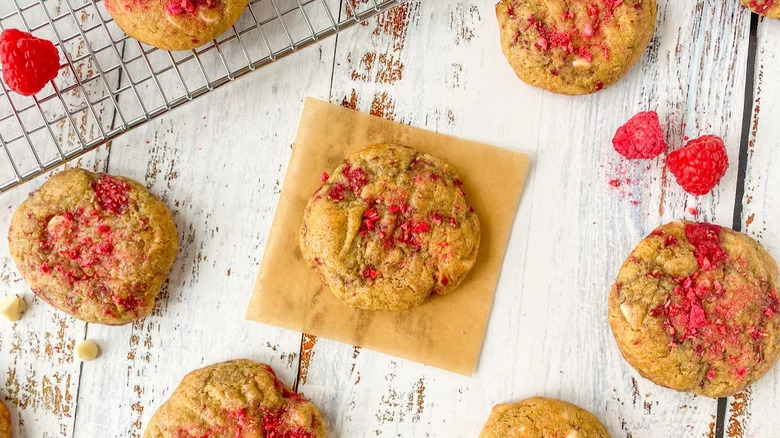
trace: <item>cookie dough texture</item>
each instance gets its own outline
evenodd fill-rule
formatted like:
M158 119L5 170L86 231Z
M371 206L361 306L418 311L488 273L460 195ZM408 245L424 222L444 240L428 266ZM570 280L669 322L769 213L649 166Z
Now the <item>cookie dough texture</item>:
M481 433L479 438L611 438L603 424L591 413L572 404L554 399L535 397L515 403L502 404L495 406Z
M299 242L303 257L313 268L337 297L352 307L368 310L402 310L420 305L432 295L443 295L455 289L464 279L476 261L480 239L480 221L467 201L462 183L452 166L431 155L420 153L409 147L390 144L377 144L366 148L349 157L330 176L322 174L323 185L312 196L305 210Z
M780 0L741 0L741 4L745 7L758 14L763 15L769 18L780 19Z
M104 0L105 6L118 26L130 36L142 42L167 50L188 50L204 44L222 34L236 22L246 7L248 0Z
M615 339L625 359L644 377L662 386L711 397L726 397L743 390L766 373L776 362L780 354L780 316L778 312L778 266L761 245L747 235L714 225L677 221L660 227L637 245L621 268L609 296L609 319Z
M192 372L185 376L168 401L163 404L152 417L144 433L144 438L191 438L195 437L222 438L249 437L265 438L327 438L327 433L324 419L316 406L281 383L276 377L270 366L248 360L234 360L212 365Z
M502 49L511 66L524 82L559 94L576 95L592 93L611 85L628 72L646 49L654 33L656 14L656 0L585 0L581 1L559 0L502 0L496 6Z
M12 438L12 432L10 414L7 408L1 400L0 403L0 438Z
M73 169L57 173L29 196L14 213L9 232L9 248L16 265L33 292L49 304L86 322L114 325L124 324L145 317L152 309L156 298L173 264L178 249L177 232L170 212L163 203L137 182L127 178Z

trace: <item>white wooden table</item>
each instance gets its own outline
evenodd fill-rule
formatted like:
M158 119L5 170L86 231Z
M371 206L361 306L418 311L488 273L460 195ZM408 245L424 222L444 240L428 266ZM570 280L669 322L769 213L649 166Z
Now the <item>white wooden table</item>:
M146 422L187 371L222 360L243 357L270 363L284 380L321 406L333 437L476 437L493 404L538 395L562 398L590 410L605 422L614 438L694 437L771 438L779 435L780 371L776 368L746 392L720 402L663 389L643 379L621 359L606 320L606 302L610 284L628 251L658 224L680 217L711 221L748 231L780 258L780 177L780 151L774 144L780 134L779 81L780 21L760 20L740 8L738 0L659 0L657 31L650 48L630 74L614 86L594 95L576 98L554 95L525 85L517 79L500 52L493 0L412 0L405 6L264 68L119 138L75 163L86 168L129 176L143 182L173 210L182 249L153 315L123 328L84 324L36 300L12 264L5 239L0 239L2 294L23 293L30 309L18 324L0 324L0 397L10 405L16 434L22 437L141 437ZM477 374L469 378L359 348L251 322L243 318L267 237L305 96L313 96L409 124L526 152L532 156L532 168L512 233ZM725 138L732 166L712 196L689 197L673 182L660 159L638 164L626 163L610 148L614 129L639 110L658 110L672 149L682 146L683 138L712 133ZM6 229L12 213L28 192L42 183L43 177L0 197L0 229ZM87 338L98 341L103 353L98 360L82 364L72 356L75 342ZM608 182L617 178L632 181L614 189Z

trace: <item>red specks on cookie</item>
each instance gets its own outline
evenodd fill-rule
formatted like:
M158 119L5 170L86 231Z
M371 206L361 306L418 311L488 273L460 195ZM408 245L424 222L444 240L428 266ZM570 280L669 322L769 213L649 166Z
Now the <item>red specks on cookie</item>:
M352 168L350 164L347 162L342 172L342 173L347 180L350 187L353 192L358 196L362 189L368 182L368 178L367 174L363 169L359 168Z
M664 247L676 246L679 243L677 237L673 235L667 235L664 240Z
M146 304L143 299L133 295L129 295L125 297L121 297L115 294L112 298L114 303L117 307L121 307L128 311L135 313Z
M110 175L104 174L92 182L91 186L95 193L95 199L102 210L112 212L116 214L122 214L129 203L129 198L126 196L130 189L130 185Z
M326 172L322 172L322 175L321 173L320 178L321 182L326 183L329 178L329 174Z
M767 14L770 9L775 6L775 0L751 0L749 4L751 9L760 14Z
M378 274L378 271L373 267L369 265L367 265L362 269L361 273L363 277L363 278L372 280L377 278Z
M346 187L342 184L339 183L332 186L328 193L328 198L334 201L341 201L345 199L344 194Z
M165 8L167 13L172 16L188 14L196 14L201 9L207 9L216 7L219 3L218 0L169 0Z
M363 222L362 227L363 225L364 230L375 230L376 224L380 219L379 215L376 208L373 207L366 210L363 215Z
M445 287L449 284L449 280L446 276L442 276L439 282L440 282L441 285Z
M694 247L694 254L696 255L699 266L705 270L713 269L719 263L727 258L727 255L720 244L720 239L721 227L717 225L701 223L685 225L685 233L688 240Z
M310 432L306 431L303 427L289 424L283 417L284 411L280 411L278 412L266 412L263 417L262 424L263 430L265 433L265 438L314 438L314 435Z

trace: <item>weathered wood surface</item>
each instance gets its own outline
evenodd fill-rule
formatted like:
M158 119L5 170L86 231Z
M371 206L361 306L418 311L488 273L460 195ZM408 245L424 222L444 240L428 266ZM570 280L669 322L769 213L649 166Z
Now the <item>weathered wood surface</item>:
M286 383L294 384L324 410L332 436L475 437L493 404L539 394L563 398L593 411L616 437L715 437L716 401L661 389L638 376L620 357L606 321L606 294L621 262L637 241L659 224L682 216L731 225L739 183L735 164L712 196L688 197L671 180L660 159L640 164L625 163L610 147L613 131L637 110L658 110L672 149L683 145L683 138L712 133L725 137L732 163L738 162L751 17L735 1L718 2L659 0L658 30L649 50L627 77L602 93L576 98L557 96L526 86L517 79L500 52L492 0L438 2L413 0L402 7L265 68L126 135L81 163L141 180L173 210L182 248L162 298L152 316L129 326L117 328L81 324L34 300L6 254L0 276L10 292L25 293L32 308L21 322L0 332L0 370L8 370L0 394L11 403L16 430L23 436L140 437L146 422L187 371L219 360L246 357L271 363ZM244 321L243 316L268 234L303 100L309 95L406 123L522 151L532 155L532 169L513 230L478 371L471 379L351 346ZM773 196L771 99L779 94L767 78L779 67L771 37L780 31L776 22L760 23L756 94L763 104L748 162L743 224L779 255L780 241L771 231L777 197ZM743 437L765 437L776 423L778 376L774 370L731 410L726 426L736 421ZM80 366L72 357L73 343L85 337L99 341L104 351L100 359ZM0 228L6 227L13 209L42 179L0 198Z
M780 61L778 37L780 33L780 21L764 19L759 20L753 94L753 108L750 120L746 165L745 189L742 214L739 219L744 231L761 241L775 257L780 256L780 231L777 218L780 213L780 180L778 170L780 163L780 150L777 146L777 140L780 136L780 127L777 122L780 118L780 108L775 106L780 92L780 86L775 78L780 68ZM776 366L762 379L746 391L729 399L725 428L725 437L732 438L775 437L780 433L780 420L777 415L780 410L780 372Z

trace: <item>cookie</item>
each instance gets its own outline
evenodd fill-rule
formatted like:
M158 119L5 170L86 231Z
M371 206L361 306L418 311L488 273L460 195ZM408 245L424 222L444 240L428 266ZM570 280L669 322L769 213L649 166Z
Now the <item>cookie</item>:
M23 277L37 296L57 308L87 322L114 325L125 324L146 316L152 309L156 298L173 264L178 248L177 232L170 211L140 184L128 178L73 169L55 174L23 202L13 215L8 236L10 253Z
M780 1L776 0L741 0L741 4L745 7L758 14L763 15L769 18L780 19Z
M0 438L12 438L12 432L10 414L7 408L4 403L0 400Z
M153 415L144 433L144 438L233 438L237 437L296 438L327 438L326 426L322 415L316 406L281 383L269 365L246 360L234 360L215 364L196 370L186 375L168 400Z
M310 199L305 210L299 242L302 255L339 299L353 307L366 310L400 310L422 305L431 295L443 295L455 289L464 279L476 261L480 239L480 222L466 198L463 183L453 167L436 157L418 152L410 147L377 143L349 156L330 176L326 172L322 176L323 183Z
M609 320L619 348L626 360L643 376L661 386L711 397L726 397L743 390L762 376L774 365L780 355L780 316L778 312L778 266L760 244L748 236L716 225L677 221L660 227L637 245L621 268L609 296Z
M495 406L481 433L478 438L609 438L610 436L602 423L589 412L572 404L554 399L534 397L516 403L502 404Z
M128 35L144 43L166 50L188 50L200 46L217 37L234 25L246 7L249 0L103 0L106 8L118 26Z
M501 0L496 6L502 49L511 66L524 82L559 94L576 95L592 93L613 84L633 66L648 46L654 32L656 15L656 0L585 0L572 2L568 0Z

